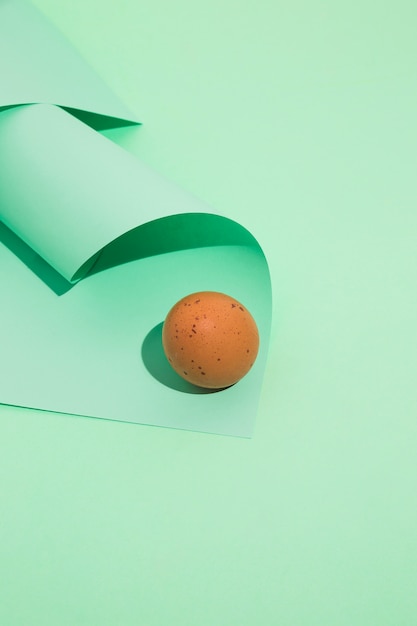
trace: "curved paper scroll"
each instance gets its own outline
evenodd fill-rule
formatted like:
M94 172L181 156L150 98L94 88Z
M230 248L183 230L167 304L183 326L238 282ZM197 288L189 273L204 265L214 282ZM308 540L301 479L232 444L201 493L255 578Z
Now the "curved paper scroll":
M0 113L0 241L0 285L2 291L0 317L0 399L2 403L103 418L250 437L252 430L265 366L271 317L271 289L267 264L259 244L245 228L221 215L214 215L205 204L181 190L62 108L47 103L9 107ZM243 301L258 322L261 343L259 355L250 373L235 386L217 393L207 393L183 381L170 369L162 353L160 337L161 323L172 304L188 293L203 290L224 291Z
M51 105L32 105L14 108L3 112L0 117L0 164L1 172L0 201L2 221L17 235L68 281L73 282L85 276L99 252L112 241L141 224L172 215L211 211L204 204L160 176L126 151L59 108ZM232 235L225 222L218 226L205 245L234 241L237 237L235 228ZM187 247L191 239L189 220L183 220L180 229ZM161 247L167 250L166 238L161 238ZM155 241L156 234L147 237L146 241ZM138 233L133 239L140 238L142 234ZM142 240L140 250L146 244Z

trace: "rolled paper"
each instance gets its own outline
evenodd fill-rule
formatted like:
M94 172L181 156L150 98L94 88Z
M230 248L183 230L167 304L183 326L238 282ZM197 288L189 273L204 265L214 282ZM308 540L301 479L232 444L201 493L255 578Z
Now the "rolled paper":
M166 180L128 152L61 109L53 105L40 104L12 108L0 114L0 191L1 219L7 226L69 281L75 280L82 265L111 241L141 224L159 218L178 213L191 213L209 211L208 207Z
M246 228L222 215L214 214L210 207L172 183L94 129L132 122L129 112L34 9L19 1L0 0L0 229L0 346L0 399L1 403L64 413L246 437L252 434L267 355L272 308L270 279L266 259L257 241ZM173 302L197 290L228 293L248 306L256 321L260 338L260 352L250 372L236 385L215 394L189 384L171 369L162 350L161 324Z

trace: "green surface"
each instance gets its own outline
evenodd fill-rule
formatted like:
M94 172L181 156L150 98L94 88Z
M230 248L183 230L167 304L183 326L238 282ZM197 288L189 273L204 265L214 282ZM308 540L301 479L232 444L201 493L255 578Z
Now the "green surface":
M270 354L254 438L245 440L11 409L0 407L1 545L1 585L0 622L6 626L99 625L294 626L412 626L417 621L416 468L416 226L415 193L417 80L415 72L417 10L413 2L378 3L267 2L229 3L111 2L37 0L36 5L48 14L143 122L142 128L113 130L107 133L167 177L209 203L218 212L244 224L257 238L268 257L273 281L274 317Z

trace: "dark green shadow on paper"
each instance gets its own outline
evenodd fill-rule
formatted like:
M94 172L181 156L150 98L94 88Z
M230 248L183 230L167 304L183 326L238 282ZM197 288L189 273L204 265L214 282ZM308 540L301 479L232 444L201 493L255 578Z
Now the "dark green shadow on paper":
M182 250L216 246L225 246L236 245L260 248L253 236L240 224L218 215L205 213L189 213L174 215L158 219L139 226L118 237L89 258L79 269L72 278L72 282L67 280L42 257L0 220L0 242L16 255L31 271L59 296L65 294L81 279L113 267L139 259Z
M95 130L99 131L130 126L135 126L140 125L142 123L97 113L90 111L79 109L63 106L60 107Z
M0 220L0 242L4 245L12 252L39 278L51 289L58 295L62 295L70 290L74 285L66 279L58 272L44 259L19 237L2 222Z
M124 127L137 126L141 125L141 122L132 121L130 120L93 112L91 111L64 106L56 105L95 130L101 131ZM27 102L29 103L18 103L0 107L0 113L12 108L22 107L37 103Z
M236 245L260 248L253 236L241 225L229 219L218 215L205 213L187 213L169 216L146 223L131 230L116 239L103 248L98 254L88 260L74 275L73 280L78 280L87 276L127 262L161 254L188 249L216 246Z

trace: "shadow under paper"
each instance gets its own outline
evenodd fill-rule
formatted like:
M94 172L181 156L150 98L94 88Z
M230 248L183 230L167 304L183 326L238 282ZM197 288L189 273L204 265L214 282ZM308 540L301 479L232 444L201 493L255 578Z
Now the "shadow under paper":
M0 241L11 251L39 278L60 297L74 287L79 280L113 267L137 260L170 252L215 246L246 246L260 248L254 237L241 225L227 218L218 215L205 213L185 213L162 218L140 225L115 239L87 260L76 272L71 283L65 278L6 225L0 221Z
M203 213L185 213L164 217L141 225L127 232L111 242L79 268L73 278L74 281L116 266L132 261L161 254L183 250L215 246L223 246L238 245L259 247L253 236L241 225L227 218L215 214Z

